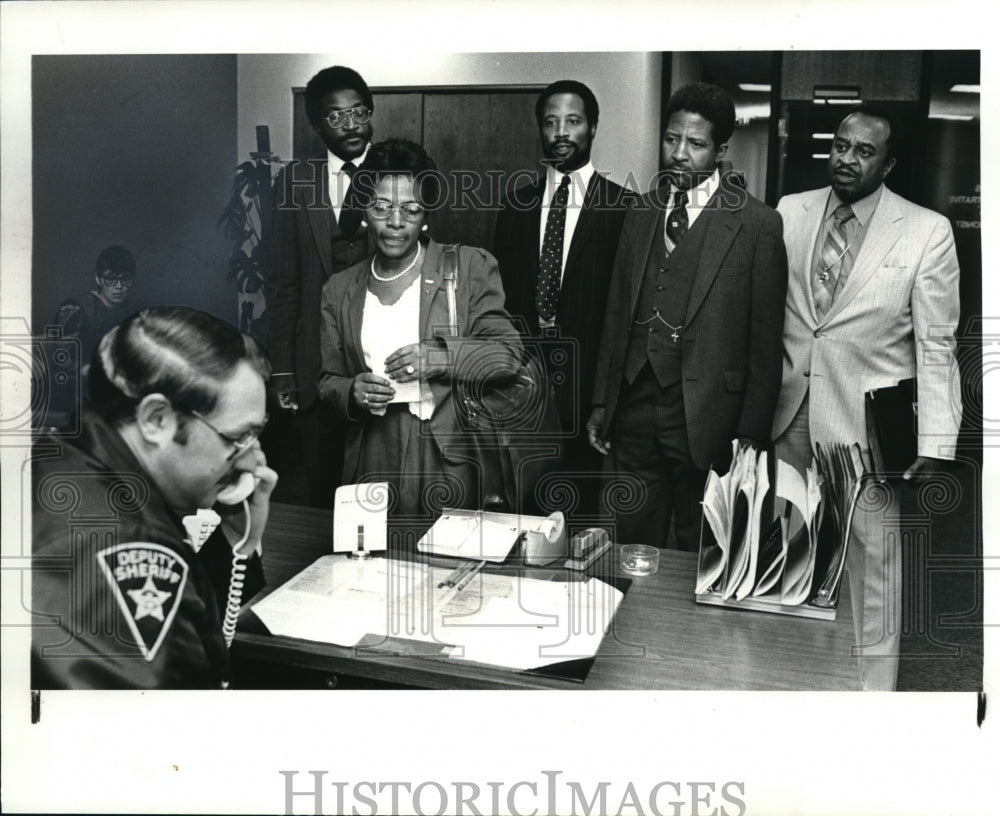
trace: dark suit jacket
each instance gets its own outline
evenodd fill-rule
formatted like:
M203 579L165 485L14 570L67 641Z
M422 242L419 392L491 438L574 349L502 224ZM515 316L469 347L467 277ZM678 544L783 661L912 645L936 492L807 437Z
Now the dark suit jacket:
M781 382L784 306L787 283L787 262L780 215L725 179L691 228L706 230L683 322L681 361L684 402L689 446L694 464L701 469L727 466L733 437L740 435L767 444ZM668 196L663 188L644 195L626 217L615 262L596 374L593 404L606 407L605 434L612 428L622 385L625 357L649 253L662 238L658 220Z
M366 231L362 227L351 239L341 233L329 203L326 161L310 160L286 168L278 179L264 288L267 307L268 331L268 351L274 373L294 373L298 390L298 403L301 408L307 408L315 398L320 369L320 304L323 286L329 278L363 259L369 253ZM287 173L293 170L295 185L289 185Z
M567 365L559 367L558 376L552 377L563 429L574 428L583 437L589 412L600 334L614 259L630 192L596 173L591 178L567 255L556 317L560 337L570 341L555 345L576 350ZM538 317L535 305L539 267L539 249L541 222L541 206L545 183L544 173L539 182L517 188L498 216L494 238L494 252L500 267L508 312L523 320L530 335L539 335Z

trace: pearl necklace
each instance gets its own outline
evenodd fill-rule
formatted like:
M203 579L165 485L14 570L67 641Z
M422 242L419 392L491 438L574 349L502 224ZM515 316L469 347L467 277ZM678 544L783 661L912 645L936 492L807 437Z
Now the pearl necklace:
M383 277L376 272L375 265L375 257L374 254L371 263L371 274L378 282L391 282L404 276L414 268L420 259L421 255L421 246L418 242L417 252L412 262L404 269L394 275Z

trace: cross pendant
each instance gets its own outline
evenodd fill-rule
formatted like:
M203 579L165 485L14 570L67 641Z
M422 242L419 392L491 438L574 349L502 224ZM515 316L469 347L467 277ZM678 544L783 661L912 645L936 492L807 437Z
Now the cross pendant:
M679 338L679 333L675 330L671 333L671 338L674 343L676 343Z

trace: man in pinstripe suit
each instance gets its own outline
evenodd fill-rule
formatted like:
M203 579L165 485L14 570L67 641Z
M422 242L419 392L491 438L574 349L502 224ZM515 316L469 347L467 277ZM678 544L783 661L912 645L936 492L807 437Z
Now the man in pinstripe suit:
M944 217L907 201L884 187L883 180L892 169L898 129L889 113L863 105L843 119L835 136L828 166L831 187L783 197L777 208L783 217L790 272L786 306L782 387L773 428L776 456L805 471L815 442L859 443L868 452L864 393L917 376L919 456L901 477L914 484L932 473L938 460L953 458L961 414L954 334L959 314L959 271L951 227ZM874 690L894 690L898 665L901 576L897 495L893 490L887 506L873 509L861 502L855 515L847 562L863 688Z
M788 269L779 215L746 193L736 174L719 170L735 125L734 103L720 87L695 82L678 90L669 101L662 149L668 183L642 197L626 215L613 270L597 367L592 413L587 425L590 443L605 456L606 500L615 501L624 491L610 489L610 482L632 484L634 500L614 508L616 540L665 546L672 518L679 549L697 549L701 502L708 468L727 469L735 436L744 444L767 445L780 383L782 322Z
M326 403L316 397L320 369L320 304L322 287L329 278L363 259L369 253L367 233L357 207L350 206L350 178L365 158L373 133L371 119L374 106L372 94L364 79L354 69L334 65L313 75L305 89L305 108L310 122L327 147L326 161L288 165L277 183L266 274L264 283L268 323L268 352L274 371L268 385L272 405L293 412L308 489L302 503L331 508L342 468L345 428Z

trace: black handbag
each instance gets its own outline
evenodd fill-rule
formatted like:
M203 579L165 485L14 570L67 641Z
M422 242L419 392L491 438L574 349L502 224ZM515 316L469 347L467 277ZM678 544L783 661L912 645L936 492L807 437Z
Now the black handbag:
M540 364L532 355L525 353L520 368L513 376L501 379L461 378L451 385L460 424L468 431L468 443L478 449L482 464L502 477L505 508L512 511L533 507L532 495L537 480L558 463L558 448L552 448L552 438L560 434L560 423L551 384L547 380ZM456 299L459 244L443 246L439 269L446 293L450 336L459 336ZM545 455L545 443L556 453Z
M454 383L455 399L465 427L502 432L507 431L544 430L546 414L551 412L553 404L548 383L537 360L529 355L524 355L520 369L511 377L500 379L463 379ZM449 318L449 334L458 336L456 297L458 264L458 244L450 244L443 247L440 269L446 292ZM555 430L549 422L549 430Z

